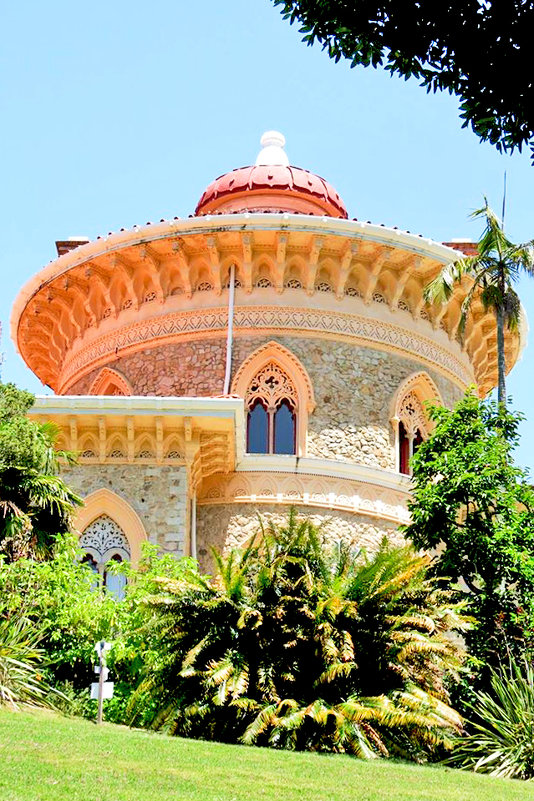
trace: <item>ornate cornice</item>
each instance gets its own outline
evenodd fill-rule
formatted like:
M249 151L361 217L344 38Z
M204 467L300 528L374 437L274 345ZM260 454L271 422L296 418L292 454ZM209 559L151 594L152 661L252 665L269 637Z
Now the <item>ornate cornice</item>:
M235 268L236 287L259 303L266 288L283 297L288 307L295 304L295 292L304 294L303 305L328 311L333 299L346 305L359 297L370 309L376 304L412 318L403 323L408 328L420 329L421 319L447 334L454 348L468 285L457 286L446 306L426 304L423 290L445 264L458 257L457 251L411 234L354 221L289 214L249 214L244 213L171 221L123 232L77 247L62 256L29 281L17 298L12 315L12 334L23 358L40 379L57 391L67 363L80 348L80 342L87 343L117 327L149 318L157 322L161 315L178 310L185 316L191 308L201 309L225 296L231 270ZM464 333L464 349L483 394L496 384L496 325L493 317L476 298ZM518 358L522 337L513 332L505 332L506 364L510 368ZM369 316L381 318L375 309ZM272 299L264 294L266 307Z
M447 348L416 332L388 322L349 313L274 306L236 307L234 322L235 335L261 332L268 335L285 334L302 337L317 336L350 341L357 344L396 352L436 369L463 389L475 380L466 360L464 363ZM65 360L60 382L59 393L63 392L90 368L98 367L140 347L155 346L168 342L176 342L209 336L222 335L227 326L227 308L210 309L171 313L122 327L95 339L77 350Z

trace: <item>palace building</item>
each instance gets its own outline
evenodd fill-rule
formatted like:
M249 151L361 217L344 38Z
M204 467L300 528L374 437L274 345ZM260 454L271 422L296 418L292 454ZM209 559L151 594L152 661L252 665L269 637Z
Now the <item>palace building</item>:
M462 341L457 334L465 286L458 287L447 306L425 305L422 291L443 266L471 247L466 243L442 244L410 233L349 218L343 200L325 179L289 163L282 134L267 132L255 164L221 175L204 191L193 215L122 230L91 242L77 239L57 242L58 258L33 277L19 294L12 316L12 335L25 362L55 394L39 398L32 412L34 419L55 421L61 428L61 446L79 453L78 465L64 467L63 478L86 499L75 523L88 559L102 574L109 558L137 560L143 540L157 543L163 552L198 556L202 567L209 568L210 546L221 548L244 543L258 526L258 514L278 518L292 505L318 522L325 521L327 534L372 549L386 535L398 541L398 526L407 521L410 454L429 433L425 401L453 405L471 383L484 395L495 386L497 374L496 330L492 315L475 303ZM521 333L506 334L507 364L511 368L520 354Z

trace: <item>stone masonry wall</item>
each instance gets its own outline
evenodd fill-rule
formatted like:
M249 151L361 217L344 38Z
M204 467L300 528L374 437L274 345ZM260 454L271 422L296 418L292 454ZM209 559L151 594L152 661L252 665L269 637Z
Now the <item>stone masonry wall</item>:
M242 546L259 530L258 512L264 521L273 520L276 524L287 520L288 508L281 505L267 504L222 504L220 505L198 505L197 510L197 551L201 569L210 571L212 567L210 547L214 547L220 550ZM331 542L344 541L366 549L370 553L375 551L385 535L394 544L403 544L404 540L395 524L375 518L341 511L331 511L309 507L298 507L298 514L309 518L314 524L323 524L326 540Z
M186 473L184 467L149 465L104 465L86 465L64 466L61 476L72 489L84 497L101 488L109 489L125 500L138 514L145 528L149 541L159 545L160 550L180 556L185 555L186 533Z
M226 340L222 339L193 341L148 348L122 357L106 365L125 376L132 386L134 394L141 395L170 396L210 396L222 394L224 387ZM67 389L66 394L86 394L101 368L96 368Z
M453 405L462 393L454 384L416 361L393 353L331 340L285 336L238 336L234 341L233 362L233 375L247 356L260 346L273 339L286 347L296 355L308 371L315 393L316 409L309 419L308 434L308 455L341 461L357 462L378 468L394 469L395 462L393 432L389 421L391 402L401 382L415 372L425 369L438 387L446 405ZM131 383L136 394L202 396L222 394L225 362L225 340L203 340L157 347L122 357L109 365L122 373ZM99 371L94 371L69 389L70 393L86 392Z

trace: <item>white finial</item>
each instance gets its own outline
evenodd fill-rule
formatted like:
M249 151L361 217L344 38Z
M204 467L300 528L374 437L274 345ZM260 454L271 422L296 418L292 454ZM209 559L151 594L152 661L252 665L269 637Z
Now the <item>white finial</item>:
M280 132L270 130L263 134L260 141L262 148L256 160L255 165L271 166L278 165L289 166L289 160L284 150L285 142L285 137Z

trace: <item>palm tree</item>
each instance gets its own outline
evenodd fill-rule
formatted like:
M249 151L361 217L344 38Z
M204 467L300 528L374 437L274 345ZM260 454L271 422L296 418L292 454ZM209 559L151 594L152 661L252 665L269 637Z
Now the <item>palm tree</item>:
M427 302L446 303L452 296L455 285L460 284L465 277L471 280L471 286L462 304L458 331L461 337L465 329L466 321L474 299L480 297L485 310L491 310L495 315L497 328L498 382L498 402L501 407L506 406L506 371L504 337L505 326L510 330L517 329L521 312L520 300L514 286L522 272L534 277L534 260L533 241L518 245L511 242L505 234L503 223L489 206L485 197L484 206L474 211L471 217L485 219L485 228L478 242L478 252L475 256L459 258L444 267L440 273L425 289L424 296Z
M40 424L18 415L0 422L0 554L11 561L30 556L43 558L49 556L57 535L69 532L75 508L83 502L63 481L56 473L59 467L59 458L73 462L72 454L62 451L56 451L55 444L59 433L57 427L50 423Z

